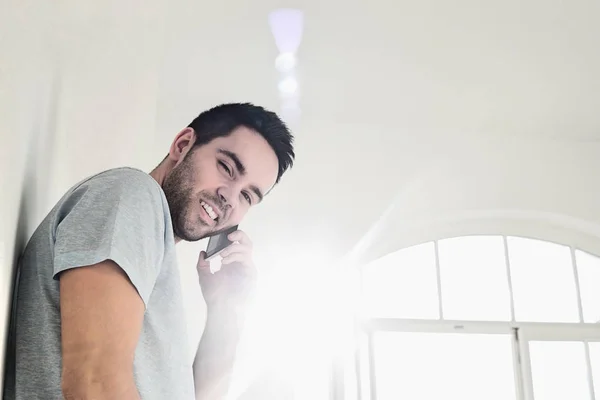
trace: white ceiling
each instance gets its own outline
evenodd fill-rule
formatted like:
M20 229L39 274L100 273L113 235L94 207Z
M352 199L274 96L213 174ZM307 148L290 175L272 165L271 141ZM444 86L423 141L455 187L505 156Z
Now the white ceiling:
M54 6L31 1L13 2L4 14L15 42L4 41L13 90L32 104L24 108L40 113L47 143L52 202L77 179L101 169L126 164L149 170L159 162L175 134L203 109L225 101L251 101L278 110L279 102L274 61L278 53L267 20L269 12L279 7L295 6L305 12L304 37L298 53L302 118L295 128L298 163L267 202L253 212L244 226L254 236L260 260L279 258L273 252L317 258L338 258L354 248L372 227L378 228L364 249L368 252L377 237L386 243L379 252L433 237L441 227L474 215L543 215L572 222L571 227L586 223L586 234L594 236L600 224L600 194L596 172L600 166L600 78L600 3L591 0L469 1L301 1L293 3L270 0L209 2L184 0L116 1L108 2L67 1ZM524 232L521 222L502 229L515 233ZM29 119L14 117L12 127ZM377 222L388 207L392 208L383 221Z

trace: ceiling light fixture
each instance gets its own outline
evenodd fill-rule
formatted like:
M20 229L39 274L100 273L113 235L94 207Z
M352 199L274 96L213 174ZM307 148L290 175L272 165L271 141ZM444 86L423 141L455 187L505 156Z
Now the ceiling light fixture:
M285 8L272 11L269 15L269 23L279 54L275 61L275 68L280 74L278 84L278 88L281 99L281 112L284 119L289 123L296 123L299 119L300 114L299 97L299 86L296 76L297 59L296 54L301 43L303 34L304 15L302 10Z
M269 15L269 23L278 49L281 54L290 53L295 54L301 42L303 31L303 13L301 10L293 9L279 9L272 11Z

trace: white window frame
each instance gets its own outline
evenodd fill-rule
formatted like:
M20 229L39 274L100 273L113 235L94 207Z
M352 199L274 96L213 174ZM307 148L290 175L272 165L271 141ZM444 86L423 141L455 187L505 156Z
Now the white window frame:
M534 400L532 372L529 345L530 341L575 341L584 343L587 372L587 377L591 399L596 400L593 383L589 347L589 342L600 342L600 324L584 322L583 311L575 250L574 246L569 246L576 290L579 319L577 323L520 322L515 320L515 310L507 236L502 235L504 246L510 302L511 321L477 321L447 320L443 319L443 306L438 246L438 240L434 241L436 266L439 314L440 318L436 320L424 320L393 318L370 318L356 321L357 333L367 335L368 377L361 376L363 359L359 344L355 348L355 370L357 386L356 400L377 400L375 380L376 374L373 357L373 335L377 332L413 332L436 333L487 334L496 334L511 335L513 342L513 365L515 376L516 400ZM337 390L331 390L339 395L332 395L333 400L343 399L343 382L335 379L331 382ZM364 385L369 385L370 390L365 390Z

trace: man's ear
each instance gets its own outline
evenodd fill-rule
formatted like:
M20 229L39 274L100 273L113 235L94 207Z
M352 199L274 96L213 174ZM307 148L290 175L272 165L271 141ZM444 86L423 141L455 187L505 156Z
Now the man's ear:
M188 152L192 149L196 139L194 128L187 127L179 132L172 143L167 157L176 164L183 160Z

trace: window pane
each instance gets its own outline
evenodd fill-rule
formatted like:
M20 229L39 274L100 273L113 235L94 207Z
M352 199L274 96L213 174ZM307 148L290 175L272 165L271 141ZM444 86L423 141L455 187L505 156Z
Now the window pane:
M510 400L516 398L512 356L511 339L509 335L448 334L436 333L385 333L376 333L374 337L376 387L378 400L394 400L401 399L420 400L443 399L479 400Z
M588 386L584 344L580 342L529 342L532 370L534 394L535 400L563 400L568 399L587 400L591 399Z
M433 242L404 249L383 257L371 263L364 268L363 272L364 314L376 317L386 317L436 319L439 317L436 269L435 262L435 251Z
M442 288L442 299L444 319L485 320L510 320L510 300L503 238L496 236L469 236L442 240L438 242Z
M600 291L598 288L600 281L600 258L591 255L581 251L576 251L576 257L579 279L584 318L584 322L595 323L600 322Z
M508 246L514 297L516 319L522 321L547 322L579 322L575 284L570 251L568 247L536 240L509 237Z

